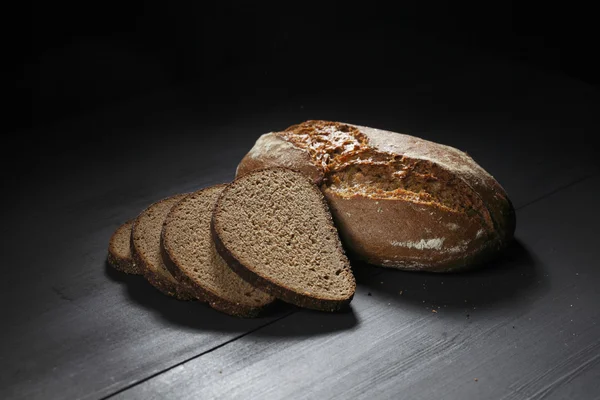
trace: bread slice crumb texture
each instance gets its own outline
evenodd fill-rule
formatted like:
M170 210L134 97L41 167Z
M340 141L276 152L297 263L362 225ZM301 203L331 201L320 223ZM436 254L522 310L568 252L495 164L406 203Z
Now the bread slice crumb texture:
M256 316L275 300L273 296L266 294L245 281L229 268L227 264L217 252L212 237L210 229L212 215L216 201L227 185L219 185L194 192L182 200L173 207L166 218L163 228L162 237L163 258L167 267L179 281L186 281L195 293L206 299L213 308L235 316L250 317Z
M141 273L139 269L136 265L132 257L131 248L131 230L133 222L132 219L119 226L113 234L109 242L108 255L107 259L111 266L120 271L130 274L139 274Z
M160 238L163 224L166 217L172 207L186 196L186 194L178 194L155 203L146 208L135 220L132 229L132 234L131 238L133 258L139 266L144 276L151 284L164 293L178 298L182 300L188 300L193 298L185 287L175 279L167 269L163 262L160 249Z
M261 170L244 176L236 180L224 190L217 203L213 217L213 234L218 250L232 268L248 281L283 300L303 307L332 311L340 308L351 301L355 290L355 281L327 206L319 189L304 176L291 170L276 168Z

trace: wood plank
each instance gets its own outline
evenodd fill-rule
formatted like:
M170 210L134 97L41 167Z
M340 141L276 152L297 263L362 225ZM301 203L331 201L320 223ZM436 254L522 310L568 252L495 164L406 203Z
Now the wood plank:
M33 227L25 232L35 251L25 252L21 243L9 243L22 252L9 258L8 263L18 267L17 271L5 273L2 293L4 322L0 350L5 370L11 372L0 377L0 398L97 398L186 359L228 341L284 314L286 310L276 311L271 317L248 320L231 318L196 302L180 302L162 295L140 277L125 276L113 270L105 262L107 240L120 221L135 214L144 204L154 200L148 197L132 203L112 204L108 197L98 196L96 201L84 200L34 212L23 227Z
M594 249L599 238L597 230L600 214L593 212L600 190L600 176L563 190L519 211L519 224L516 243L498 264L472 274L440 275L385 271L362 281L350 313L334 315L301 311L122 393L116 398L265 398L470 398L489 399L538 398L593 398L599 394L600 346L599 304L600 294L596 287L600 274Z
M137 147L139 153L124 152L105 155L98 151L102 144L92 145L92 152L59 160L27 176L27 182L20 182L19 199L4 210L3 219L12 234L4 239L6 250L3 264L12 266L2 271L1 290L3 325L0 343L0 354L6 373L0 375L0 398L99 398L170 366L227 342L285 314L288 310L284 307L266 318L246 320L229 317L200 304L179 302L162 295L139 277L130 277L113 271L105 262L108 238L120 223L134 216L150 203L169 195L231 180L234 173L234 161L221 142L218 153L198 135L195 148L186 148L186 141L169 147L156 133L172 127L161 123L163 116L149 117L138 127L125 110L108 121L94 135L110 128L115 138L121 133L124 146L143 138ZM194 152L204 147L203 157L198 158ZM114 149L114 144L109 141L105 147Z
M466 149L498 178L519 206L598 171L592 148L581 144L598 122L592 119L594 100L581 88L559 82L553 77L538 77L511 65L467 64L474 76L463 80L462 64L441 74L403 75L392 69L382 74L389 84L316 90L310 97L257 99L250 96L236 106L236 97L207 110L194 102L196 87L157 96L76 118L38 132L48 138L46 147L23 147L34 154L3 170L7 191L18 197L3 197L2 217L7 233L3 242L4 275L0 283L0 300L5 327L0 334L0 357L8 373L0 375L0 398L98 398L113 393L218 346L286 314L285 308L269 318L253 321L231 319L197 304L178 303L160 295L139 278L124 278L106 269L104 258L108 239L118 224L133 216L151 202L171 194L189 191L233 178L235 167L259 134L311 118L337 119L411 133ZM376 307L375 297L357 303L356 313L333 316L311 314L293 329L303 329L308 338L324 329L331 332L362 327L361 307ZM498 85L480 91L486 95L473 100L480 81L488 82L499 70L514 81L512 86L543 94L536 116L530 118L522 92ZM422 94L424 84L434 82L455 94L457 80L469 94L453 99L464 108L449 111L438 104L439 99ZM565 124L574 128L567 143L559 137ZM531 124L550 115L555 122L533 129ZM475 107L479 102L494 110L503 110L502 118L492 112L484 112ZM553 94L543 91L557 84L561 85ZM81 135L82 142L65 140ZM482 126L489 130L488 135L480 135ZM356 299L366 294L362 288ZM546 111L545 105L556 105Z

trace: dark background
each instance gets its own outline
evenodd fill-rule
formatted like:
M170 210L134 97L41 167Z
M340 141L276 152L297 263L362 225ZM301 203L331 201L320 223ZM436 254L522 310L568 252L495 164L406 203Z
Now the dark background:
M456 47L475 54L493 54L534 64L545 70L567 75L598 87L597 30L592 9L574 2L549 3L513 2L393 2L389 5L362 1L353 6L348 2L266 2L192 2L81 2L75 3L33 2L7 13L13 29L8 41L8 61L13 68L9 78L9 97L12 108L7 120L12 131L21 131L176 85L197 84L196 101L206 105L237 103L242 94L253 93L267 103L277 87L290 96L321 87L385 84L376 81L379 68L394 68L402 75L404 65L428 65L428 55L441 47Z
M121 393L122 398L147 398L154 393L171 398L249 393L276 396L270 388L322 397L327 388L340 397L393 398L393 392L428 398L593 398L600 390L600 318L597 259L600 159L590 137L600 132L596 14L569 1L560 5L500 2L395 2L396 8L366 0L354 7L344 3L170 2L87 2L70 4L55 2L14 3L4 9L7 45L3 47L9 102L4 111L0 176L3 185L0 298L3 327L0 334L0 358L9 369L0 376L0 398L106 398ZM451 275L411 274L365 267L351 311L334 315L299 311L255 320L233 319L204 306L167 299L139 277L122 276L106 265L106 245L117 226L160 198L232 180L236 166L260 134L311 118L337 120L414 135L466 151L504 186L517 212L516 240L496 264L479 272Z

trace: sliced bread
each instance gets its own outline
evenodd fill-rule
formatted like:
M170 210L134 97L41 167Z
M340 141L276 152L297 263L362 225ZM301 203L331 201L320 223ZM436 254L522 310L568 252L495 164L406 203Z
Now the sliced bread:
M216 251L211 235L210 226L213 209L217 199L227 185L216 185L190 194L174 206L168 214L162 229L161 242L161 249L164 263L168 269L179 282L185 282L192 290L192 294L208 301L211 307L228 314L244 317L255 317L276 299L257 289L245 281L232 271Z
M181 300L190 300L195 298L184 284L178 282L167 269L163 262L160 249L160 238L163 223L168 213L174 205L186 196L186 194L179 194L159 201L151 205L142 212L135 220L132 227L131 238L131 243L132 255L135 262L139 267L144 277L155 287L162 292L168 295L173 296Z
M129 220L118 227L111 237L109 243L107 260L112 267L120 271L130 274L142 274L132 257L130 240L133 221Z
M217 250L235 272L256 287L285 301L301 307L327 311L335 311L350 303L355 291L355 281L328 208L319 189L304 175L288 169L276 168L256 171L238 178L225 189L219 198L214 210L211 228Z
M516 224L514 208L506 192L496 180L470 156L458 149L412 136L383 130L331 121L307 121L278 132L272 132L261 136L236 169L238 178L253 170L277 166L295 169L310 177L322 189L346 249L370 264L391 268L437 272L457 271L481 265L507 247L512 240Z

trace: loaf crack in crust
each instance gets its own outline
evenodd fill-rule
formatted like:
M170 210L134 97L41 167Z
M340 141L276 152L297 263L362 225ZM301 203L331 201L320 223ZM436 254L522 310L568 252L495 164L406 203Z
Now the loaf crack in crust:
M307 121L281 131L263 135L238 166L238 176L259 168L281 166L295 169L309 176L319 185L329 204L341 236L349 251L373 264L394 268L445 271L460 269L480 264L505 246L513 236L515 225L514 209L506 193L494 178L465 153L454 148L407 135L343 123L326 121Z

